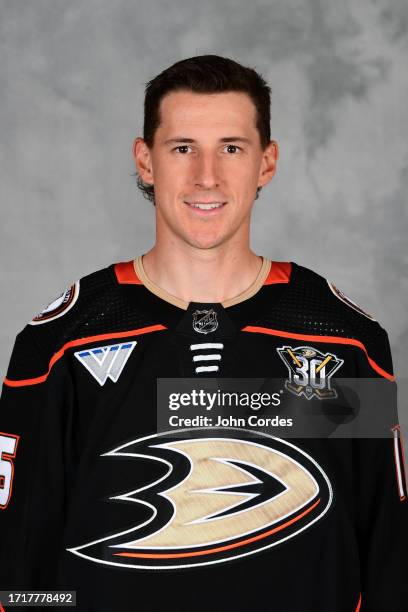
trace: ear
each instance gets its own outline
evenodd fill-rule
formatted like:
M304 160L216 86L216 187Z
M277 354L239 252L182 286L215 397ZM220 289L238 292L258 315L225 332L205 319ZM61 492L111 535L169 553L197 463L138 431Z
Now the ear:
M277 162L279 158L279 150L278 143L272 139L263 153L263 156L260 171L258 183L258 187L263 187L272 179L276 172Z
M153 175L150 150L142 137L136 137L133 143L132 151L135 162L136 169L138 173L142 179L144 183L153 184Z

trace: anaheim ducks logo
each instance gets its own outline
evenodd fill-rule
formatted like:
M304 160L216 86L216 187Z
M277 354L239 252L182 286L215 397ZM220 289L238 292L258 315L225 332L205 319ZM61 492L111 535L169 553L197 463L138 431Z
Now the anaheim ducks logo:
M368 318L373 321L376 321L376 319L361 308L357 303L352 300L343 292L337 288L334 284L327 280L328 285L334 295L348 306L364 316Z
M64 315L73 307L77 300L79 295L80 281L78 280L65 291L56 299L52 302L29 322L30 325L36 325L45 323L56 319Z
M271 436L250 432L251 437L242 437L242 430L214 428L210 431L194 429L182 430L185 438L175 437L174 432L150 436L128 443L102 455L111 460L120 457L133 458L135 474L146 474L146 484L126 493L110 497L116 514L115 524L124 502L131 504L138 519L129 527L129 516L127 508L127 530L67 550L96 563L142 569L170 569L215 564L258 553L293 537L321 519L331 505L332 489L326 474L313 458L291 443ZM152 471L147 469L149 462L153 463L155 478L151 477ZM106 532L112 534L112 527L106 524Z

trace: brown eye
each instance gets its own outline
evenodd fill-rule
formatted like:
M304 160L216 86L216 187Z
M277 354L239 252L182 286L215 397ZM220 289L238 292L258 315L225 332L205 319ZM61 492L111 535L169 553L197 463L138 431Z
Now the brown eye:
M231 147L237 150L241 148L236 146L238 145L236 145L231 144L227 145L228 148L232 148ZM235 152L234 150L233 152Z
M188 149L189 147L186 145L182 145L175 147L176 148L172 150ZM183 151L178 151L184 153L184 151L182 152Z

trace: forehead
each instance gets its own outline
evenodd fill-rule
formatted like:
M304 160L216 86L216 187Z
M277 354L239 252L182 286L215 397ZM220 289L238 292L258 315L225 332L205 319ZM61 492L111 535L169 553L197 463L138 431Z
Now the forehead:
M188 129L203 129L207 131L213 128L228 130L234 128L246 133L256 130L256 108L249 95L243 92L227 92L208 94L200 94L189 91L179 91L168 93L160 102L160 124L158 131L166 132L181 128Z

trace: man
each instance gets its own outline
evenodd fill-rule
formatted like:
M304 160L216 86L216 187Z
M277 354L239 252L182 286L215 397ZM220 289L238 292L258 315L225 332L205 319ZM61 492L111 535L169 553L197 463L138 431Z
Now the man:
M255 199L276 172L279 145L270 138L270 89L259 74L227 58L209 55L179 61L150 82L146 89L144 137L135 139L134 152L139 187L156 208L156 243L133 260L115 263L80 279L36 317L17 336L3 388L0 417L1 473L1 588L6 589L75 589L78 610L268 610L301 612L405 610L407 590L402 570L407 541L407 505L402 443L394 403L395 382L387 334L378 323L321 276L293 262L275 262L254 253L249 246L250 218ZM273 411L237 410L225 420L211 421L209 407L194 410L191 402L183 413L181 399L195 397L216 378L222 389L242 383L265 391L274 379L282 379L273 396L277 405L294 407L296 422L308 426L324 408L324 435L275 435ZM335 409L350 405L335 380L367 380L386 389L382 409L388 432L368 439L330 437L338 424ZM167 412L162 406L163 389L177 389L187 393L171 393ZM291 420L280 418L281 432Z

